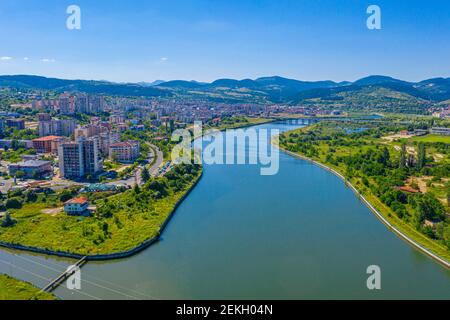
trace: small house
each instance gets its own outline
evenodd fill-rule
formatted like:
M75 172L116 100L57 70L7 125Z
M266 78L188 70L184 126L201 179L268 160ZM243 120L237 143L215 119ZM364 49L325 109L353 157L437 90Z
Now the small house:
M65 202L64 206L64 210L68 215L77 216L88 216L90 213L88 209L89 203L86 197L79 197L78 198L74 198Z

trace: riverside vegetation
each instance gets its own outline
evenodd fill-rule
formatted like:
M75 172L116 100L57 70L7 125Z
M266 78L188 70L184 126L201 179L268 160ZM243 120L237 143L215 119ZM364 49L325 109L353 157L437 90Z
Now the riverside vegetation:
M83 194L97 209L94 217L78 217L68 216L62 212L63 203L78 195L79 188L73 188L55 192L48 188L24 191L10 191L7 196L0 195L0 210L7 210L0 224L0 241L55 251L61 251L85 255L108 254L130 250L145 241L158 235L160 226L172 211L175 205L195 183L201 174L201 167L197 165L177 165L163 177L152 179L145 168L142 173L143 180L147 181L143 187L138 187L127 191L120 189L115 192L90 192ZM137 162L119 174L120 179L131 174L136 168L139 162L145 159L150 147L146 142L151 141L163 151L165 161L169 159L171 150L176 143L169 139L171 133L175 128L171 122L167 127L161 126L156 133L148 130L140 132L127 131L122 135L123 139L138 140L142 145L141 156ZM224 117L220 122L207 123L207 127L221 130L269 122L272 119L241 117ZM154 136L163 136L167 139L155 140ZM115 162L110 162L109 169L113 168Z
M93 217L79 217L69 216L59 210L53 211L48 209L60 209L64 202L77 195L77 189L54 193L49 190L17 192L4 203L8 210L8 214L3 218L0 230L0 241L9 243L35 247L56 251L62 251L85 255L103 254L120 252L130 250L145 241L158 235L160 227L173 210L176 204L196 182L200 177L202 169L200 165L181 164L176 166L163 177L151 178L141 187L137 186L132 189L117 194L97 193L87 194L91 202L98 207Z
M285 133L280 136L280 146L285 149L322 163L338 171L392 224L409 237L448 261L450 260L450 137L430 135L421 136L398 134L402 130L428 129L432 125L428 119L396 119L388 118L383 120L354 122L334 121L324 121L311 126Z
M0 300L55 300L56 298L51 294L44 292L30 284L13 278L7 275L0 275Z

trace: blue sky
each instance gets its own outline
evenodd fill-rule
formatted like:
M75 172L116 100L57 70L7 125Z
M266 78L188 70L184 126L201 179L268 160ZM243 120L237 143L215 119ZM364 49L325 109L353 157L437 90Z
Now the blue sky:
M219 78L254 78L262 76L277 75L305 80L353 80L371 74L383 74L413 81L439 76L450 77L450 0L417 1L413 0L219 0L121 0L0 0L0 74L34 74L72 79L101 79L123 82L129 82L179 79L209 81ZM382 11L382 30L369 30L366 26L366 8L372 4L379 5ZM81 9L82 29L74 31L66 29L66 7L76 3Z

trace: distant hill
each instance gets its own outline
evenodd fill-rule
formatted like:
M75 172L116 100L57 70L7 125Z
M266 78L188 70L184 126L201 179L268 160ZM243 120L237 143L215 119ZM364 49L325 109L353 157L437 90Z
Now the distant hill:
M302 81L275 76L271 77L263 77L255 80L249 79L238 80L234 79L219 79L209 83L203 83L192 81L184 81L180 80L170 81L158 85L158 87L169 88L178 92L182 91L186 94L194 94L196 97L207 98L221 99L225 101L234 101L247 100L261 102L283 102L295 99L296 94L303 91L319 88L328 88L341 86L341 84L330 81L320 81L314 82Z
M219 79L209 83L180 80L165 81L159 80L153 83L121 84L104 81L68 80L25 75L15 75L11 76L0 76L0 86L20 88L31 88L61 92L66 91L80 91L113 95L156 97L174 96L187 98L208 100L216 102L244 102L298 104L310 104L348 108L374 108L399 110L403 108L410 110L423 109L432 104L436 104L450 99L450 78L437 78L429 79L418 82L409 82L382 75L373 75L351 82L347 81L335 82L330 80L318 81L303 81L276 76L271 76L254 79Z
M169 88L190 89L197 88L205 86L204 85L204 84L199 82L193 81L176 80L172 80L172 81L163 82L157 85L157 86L162 87Z
M156 86L161 84L165 82L164 80L156 80L152 82L139 82L136 84L143 86L149 87L152 86Z
M150 97L155 96L167 96L172 94L170 92L152 87L146 87L136 84L120 84L104 81L74 80L67 80L28 75L15 75L11 76L8 75L4 76L0 76L0 86L12 87L20 89L30 89L53 90L58 92L71 91L77 91L91 93L111 95L140 96Z
M391 77L378 75L373 75L358 80L352 83L354 85L364 86L369 85L373 85L391 83L400 83L407 84L408 82L396 79Z

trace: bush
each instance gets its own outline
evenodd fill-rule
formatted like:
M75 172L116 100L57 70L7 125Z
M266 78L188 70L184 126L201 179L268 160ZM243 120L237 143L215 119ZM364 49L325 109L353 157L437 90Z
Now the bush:
M7 209L20 209L22 206L22 202L17 198L11 198L7 200L5 205Z
M11 216L9 212L6 212L5 216L2 220L1 223L1 227L3 227L5 228L14 226L16 222L15 220L11 218Z
M60 197L60 201L64 203L65 202L73 198L73 196L72 192L68 190L64 190L61 194Z
M37 194L35 192L29 191L31 192L26 193L26 201L29 202L36 202L37 198Z

